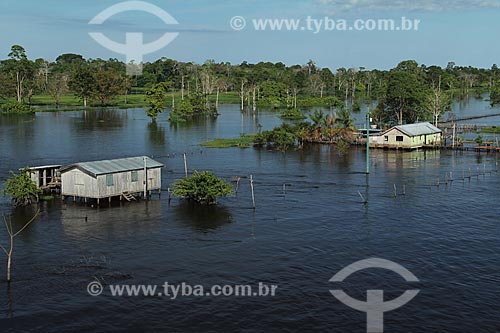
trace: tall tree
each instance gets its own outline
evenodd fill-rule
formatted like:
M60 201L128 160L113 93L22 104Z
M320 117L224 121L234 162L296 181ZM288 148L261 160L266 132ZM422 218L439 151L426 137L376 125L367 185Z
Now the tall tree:
M433 86L429 94L428 94L425 106L432 114L434 123L437 128L439 120L440 115L450 110L451 108L451 99L448 94L442 91L441 86L441 81L440 79L437 85Z
M123 86L124 82L123 77L113 70L109 69L110 70L98 70L95 74L95 88L93 91L93 93L100 102L101 106L106 106L123 91Z
M51 96L54 100L57 109L60 105L60 99L62 95L68 92L68 77L66 74L56 73L51 75L48 82L47 87L47 91Z
M6 63L7 67L13 76L16 84L16 97L18 103L23 103L26 92L25 88L28 80L33 79L34 69L34 64L27 58L25 49L19 45L12 45L11 51L8 55L10 59Z
M146 112L147 114L152 120L154 123L156 120L158 115L164 111L167 105L167 92L169 91L172 84L170 83L162 83L164 82L156 84L151 88L146 91L146 101L148 105Z
M386 90L385 99L382 104L389 116L387 120L395 119L399 125L405 122L414 122L419 119L425 118L425 110L424 106L427 98L428 91L418 79L416 74L406 70L395 70L390 73Z
M92 70L87 66L83 66L78 68L69 81L68 84L69 89L79 97L80 97L82 101L85 108L87 107L88 100L92 95L94 91L96 83L96 79Z

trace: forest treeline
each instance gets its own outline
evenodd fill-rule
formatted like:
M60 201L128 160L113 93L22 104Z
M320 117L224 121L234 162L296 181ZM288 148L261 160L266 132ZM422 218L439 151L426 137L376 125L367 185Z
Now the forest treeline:
M420 120L438 120L443 113L449 110L452 100L466 98L473 93L479 96L488 92L492 106L500 103L500 70L495 64L489 69L458 66L451 61L445 68L420 64L412 60L403 61L391 70L370 70L363 67L330 69L317 66L313 60L303 65L286 66L282 63L261 62L256 64L244 62L240 64L223 63L207 60L204 64L188 63L165 58L143 64L143 76L126 76L126 65L116 59L87 59L77 54L62 54L53 63L43 59L30 60L23 46L14 45L6 60L0 60L0 102L3 112L17 112L30 111L34 96L41 95L50 96L55 106L59 107L63 96L70 94L79 98L82 106L112 106L116 104L117 97L137 93L151 96L160 85L165 91L159 96L166 99L172 94L172 103L182 104L184 100L190 98L200 105L206 101L207 110L209 102L218 106L220 96L231 95L240 103L241 109L263 107L282 109L298 109L318 106L359 111L360 105L367 102L372 104L372 115L377 122L408 123Z

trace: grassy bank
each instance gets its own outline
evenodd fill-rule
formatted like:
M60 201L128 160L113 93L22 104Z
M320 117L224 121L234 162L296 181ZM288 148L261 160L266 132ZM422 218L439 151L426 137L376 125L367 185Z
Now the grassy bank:
M47 94L40 94L32 97L31 102L31 106L38 112L47 112L70 111L79 110L83 109L83 102L78 96L71 94L66 94L61 96L59 102L59 107L57 107L53 97ZM134 93L132 94L118 96L111 104L106 106L107 107L123 109L128 108L139 108L146 107L144 89L134 88ZM239 104L240 101L238 93L232 92L219 94L219 104ZM173 96L177 102L181 98L181 92L177 92L172 95L170 92L167 96L167 105L171 107ZM102 109L102 107L97 103L88 103L87 109ZM209 96L209 100L214 103L218 97L214 94ZM10 99L4 101L6 102L13 102L16 100L12 98Z
M500 127L493 126L491 127L482 129L480 132L482 133L493 134L500 134Z
M242 148L249 148L253 143L255 139L255 135L244 134L240 138L228 139L216 139L201 144L201 146L208 148L229 148L233 147Z

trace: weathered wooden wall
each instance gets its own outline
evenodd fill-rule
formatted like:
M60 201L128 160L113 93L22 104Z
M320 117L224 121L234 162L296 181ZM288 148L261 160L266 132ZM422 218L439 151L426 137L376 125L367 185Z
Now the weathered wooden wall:
M87 198L103 198L119 196L125 192L138 193L143 192L144 188L144 170L137 170L138 178L136 182L132 182L132 172L130 171L112 174L113 178L113 186L107 186L107 175L100 175L95 178L77 169L73 169L62 174L62 196L73 196ZM161 167L154 169L148 169L148 190L161 190Z

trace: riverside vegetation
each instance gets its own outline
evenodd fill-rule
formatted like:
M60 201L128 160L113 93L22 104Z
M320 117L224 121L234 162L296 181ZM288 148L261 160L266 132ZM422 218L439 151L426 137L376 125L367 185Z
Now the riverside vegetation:
M500 70L496 64L489 69L458 66L451 61L446 67L420 65L412 60L403 61L391 70L369 70L363 67L330 69L318 67L312 60L304 65L287 66L282 63L261 62L257 64L242 63L235 65L226 62L218 63L209 59L202 65L189 62L181 62L165 58L145 63L143 75L131 77L125 75L126 65L116 59L87 59L77 54L63 54L53 62L42 59L30 60L25 49L19 45L13 45L7 59L0 61L0 109L7 113L28 113L37 110L64 110L91 107L146 107L153 121L168 105L173 109L171 121L181 121L200 116L216 116L219 103L238 103L242 111L262 107L283 110L282 117L286 119L298 119L302 117L299 110L319 106L336 109L342 104L354 112L359 111L361 103L369 101L376 104L371 116L376 123L409 123L419 120L431 120L436 122L443 113L449 110L452 99L464 99L472 93L479 95L489 92L492 105L500 104Z

